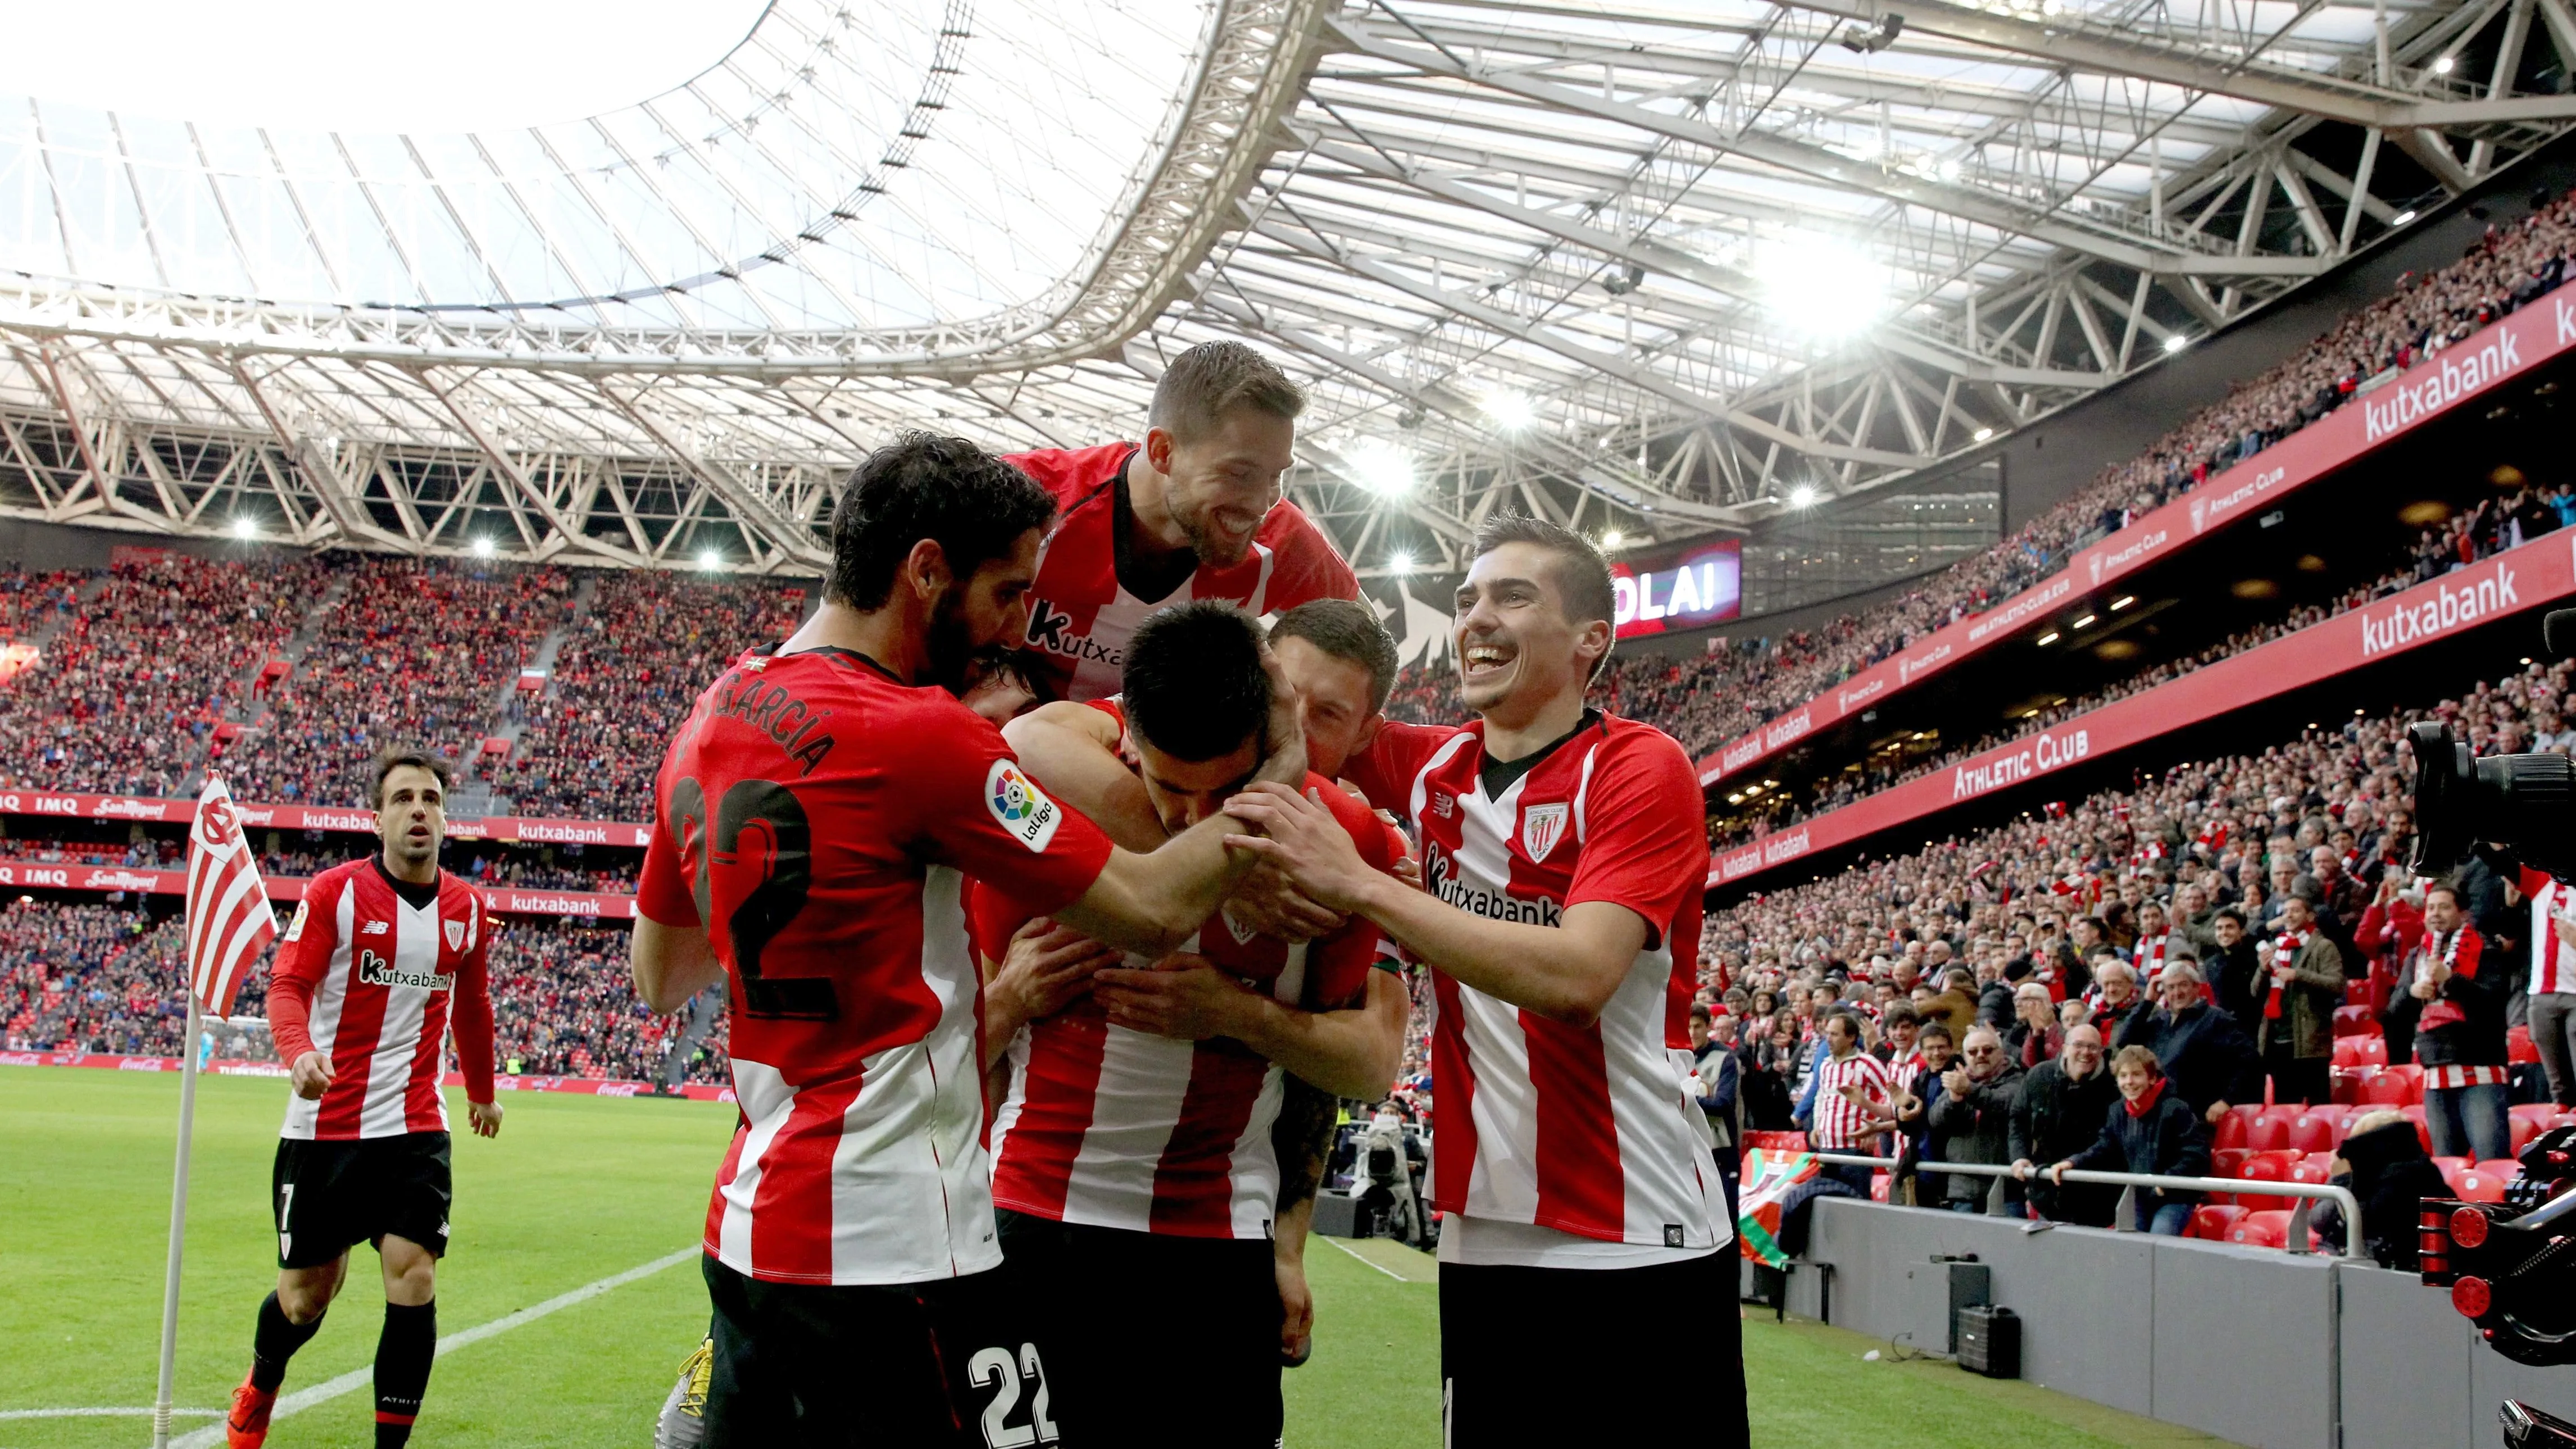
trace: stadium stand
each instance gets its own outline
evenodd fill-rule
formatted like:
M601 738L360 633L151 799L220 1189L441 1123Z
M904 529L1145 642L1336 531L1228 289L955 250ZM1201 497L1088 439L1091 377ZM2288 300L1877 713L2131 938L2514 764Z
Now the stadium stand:
M2492 228L2461 262L2406 282L2222 400L2198 412L2130 461L2106 467L2093 481L1981 555L1942 571L1902 598L1815 628L1768 639L1747 638L1700 659L1623 661L1606 682L1632 716L1657 721L1698 757L1898 651L1923 634L1993 606L2056 571L2071 553L2335 411L2365 388L2416 364L2562 285L2576 246L2576 198L2564 197L2509 228ZM1389 707L1393 717L1415 720L1455 719L1460 712L1453 681L1419 665L1407 673Z
M510 709L527 727L511 757L491 775L494 787L520 815L640 821L652 819L652 772L680 720L720 663L757 644L779 640L793 630L802 598L775 586L726 583L658 572L636 572L607 577L563 648L549 686L534 704L514 698Z

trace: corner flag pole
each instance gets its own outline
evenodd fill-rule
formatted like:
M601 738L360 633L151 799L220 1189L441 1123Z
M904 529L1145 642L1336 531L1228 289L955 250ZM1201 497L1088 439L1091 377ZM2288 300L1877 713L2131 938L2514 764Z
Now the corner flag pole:
M189 995L174 1178L166 1264L160 1340L158 1386L153 1415L153 1449L168 1449L173 1408L177 1327L199 1052L200 1010L193 986Z
M227 1015L243 972L278 934L267 894L222 778L209 775L190 834L184 915L189 981L180 1110L161 1326L158 1390L153 1413L154 1449L168 1449L173 1404L177 1326L202 1017Z

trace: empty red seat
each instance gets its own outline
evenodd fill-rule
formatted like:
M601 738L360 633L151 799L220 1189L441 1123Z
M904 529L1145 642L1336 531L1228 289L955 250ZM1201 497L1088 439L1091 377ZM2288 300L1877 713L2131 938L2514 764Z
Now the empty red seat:
M2509 1115L2516 1119L2528 1119L2538 1126L2545 1127L2551 1117L2559 1114L2561 1110L2554 1103L2516 1103L2509 1108Z
M1873 1174L1870 1195L1873 1202L1884 1203L1889 1202L1890 1188L1890 1175L1882 1170Z
M2254 1113L2247 1126L2246 1145L2257 1153L2286 1150L2289 1145L2289 1127L2296 1114L2289 1118L2272 1115L2278 1109L2266 1108L2239 1109Z
M2333 1049L2333 1065L2341 1067L2359 1067L2382 1066L2387 1065L2387 1046L2384 1038L2376 1035L2336 1037Z
M2314 1152L2300 1158L2293 1166L2286 1180L2295 1183L2311 1185L2322 1185L2331 1180L2331 1155L2324 1152Z
M2532 1042L2527 1025L2514 1025L2508 1029L2508 1062L2515 1064L2538 1064L2541 1060L2537 1048Z
M2451 1186L2455 1194L2459 1191L2459 1182L2462 1175L2470 1171L2474 1165L2473 1160L2465 1157L2436 1155L2432 1159L2437 1169Z
M2561 1127L2576 1126L2576 1113L2559 1111L2550 1116L2544 1124L2544 1130L2554 1130Z
M2243 1114L2243 1109L2237 1109L2222 1116L2213 1128L2213 1146L2216 1151L2247 1149L2247 1135L2248 1117Z
M2382 1069L2382 1076L2398 1078L2405 1082L2408 1094L2404 1099L2405 1103L2420 1104L2423 1100L2423 1068L2415 1063L2393 1064Z
M2375 1069L2337 1067L2332 1071L2330 1097L2333 1102L2340 1104L2360 1104L2364 1099L2364 1091L2367 1078Z
M2279 1248L2285 1245L2289 1211L2266 1209L2250 1211L2232 1223L2226 1231L2225 1241L2254 1246Z
M2247 1148L2220 1148L2213 1151L2212 1176L2220 1178L2237 1178L2242 1176L2242 1166L2252 1154Z
M2267 1151L2252 1154L2241 1166L2236 1176L2250 1183L2291 1181L2291 1170L2300 1159L2299 1155L2286 1151ZM2254 1212L2285 1210L2291 1205L2289 1200L2275 1195L2239 1193L2234 1196L2239 1204Z
M2475 1163L2475 1170L2481 1174L2492 1177L2502 1183L2509 1184L2522 1174L2521 1164L2513 1159L2488 1159Z
M2338 1038L2379 1034L2379 1028L2365 1004L2347 1004L2335 1008L2332 1033Z
M2473 1165L2455 1174L2445 1174L2456 1196L2465 1201L2476 1202L2502 1202L2507 1177L2485 1171L2479 1165Z
M2400 1106L2420 1100L2413 1083L2392 1068L2383 1068L2369 1078L2364 1087L2363 1100L2366 1104L2378 1106Z
M2195 1208L2186 1236L2211 1241L2226 1241L2230 1229L2248 1213L2246 1209L2234 1205L2204 1204Z
M2329 1150L2340 1141L2341 1110L2328 1107L2303 1113L2291 1124L2288 1147L2306 1154Z

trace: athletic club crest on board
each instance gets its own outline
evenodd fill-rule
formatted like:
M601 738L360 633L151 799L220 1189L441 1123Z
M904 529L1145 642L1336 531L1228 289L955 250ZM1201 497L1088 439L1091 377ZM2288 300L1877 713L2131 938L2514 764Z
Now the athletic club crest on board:
M1531 807L1523 814L1522 840L1526 853L1533 862L1544 862L1561 836L1568 815L1568 806L1562 802Z

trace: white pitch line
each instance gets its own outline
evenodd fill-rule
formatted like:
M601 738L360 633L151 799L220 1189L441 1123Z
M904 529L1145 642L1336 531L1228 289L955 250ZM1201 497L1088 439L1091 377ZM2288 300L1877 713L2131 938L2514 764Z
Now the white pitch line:
M701 1255L702 1248L694 1245L622 1272L593 1282L534 1305L441 1338L435 1348L439 1357L586 1301ZM272 1410L272 1422L372 1384L372 1365L280 1397ZM221 1423L172 1438L173 1449L209 1449L223 1440L225 1427Z
M82 1407L0 1410L0 1420L22 1420L91 1417L149 1417L157 1411L150 1407ZM213 1409L174 1408L171 1412L176 1417L221 1417L225 1411Z
M1336 1238L1327 1237L1324 1239L1357 1261L1399 1282L1412 1283L1423 1281L1411 1279L1353 1250Z

